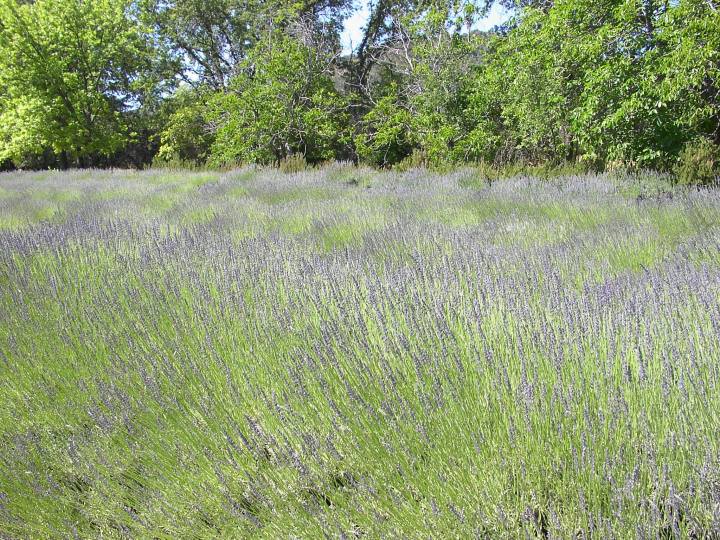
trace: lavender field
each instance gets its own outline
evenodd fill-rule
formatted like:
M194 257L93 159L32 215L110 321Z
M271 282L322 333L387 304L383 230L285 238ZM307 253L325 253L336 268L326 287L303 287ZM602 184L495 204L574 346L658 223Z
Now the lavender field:
M9 173L0 176L0 538L719 538L720 530L720 190L665 191L662 177L579 176L547 180L520 178L488 182L471 169L439 176L428 172L381 173L338 165L298 174L248 170L225 173L158 171Z

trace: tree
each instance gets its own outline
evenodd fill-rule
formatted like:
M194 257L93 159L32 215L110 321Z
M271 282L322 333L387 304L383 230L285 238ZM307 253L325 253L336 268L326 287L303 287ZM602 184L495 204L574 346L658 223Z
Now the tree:
M557 0L550 9L525 8L506 36L495 37L486 61L479 67L469 101L467 116L478 120L461 143L469 157L492 160L559 161L580 159L599 167L615 166L670 169L685 146L700 137L718 140L718 112L719 20L713 0L681 0L676 4L651 0Z
M459 145L465 158L489 161L501 164L512 161L540 162L573 159L577 145L571 131L569 113L575 105L578 91L578 60L561 54L575 36L568 35L567 24L557 24L542 10L526 8L507 36L493 36L483 62L478 65L473 86L469 94L466 113L470 130ZM556 14L557 6L551 13Z
M707 138L720 148L720 3L715 0L681 0L663 19L661 28L662 38L665 43L665 53L656 66L661 83L656 86L656 91L664 102L673 103L676 110L678 127L692 138Z
M332 79L337 53L326 45L314 41L312 28L298 23L289 32L268 34L251 52L230 84L228 93L218 93L211 102L207 118L215 130L215 141L211 149L211 162L217 164L242 162L273 163L294 154L302 154L310 163L343 157L349 142L349 121L347 113L347 101L336 89Z
M219 164L242 162L272 163L300 153L310 162L352 157L379 166L392 166L411 157L406 163L435 165L479 160L536 164L579 160L597 169L615 166L682 170L684 179L701 163L709 179L720 162L720 25L718 0L374 0L362 42L348 59L340 56L340 29L354 2L347 0L0 0L0 166L141 165L153 160ZM496 1L513 9L516 17L500 30L481 34L472 28Z
M488 7L482 2L420 1L416 2L380 2L376 4L367 28L365 37L359 48L358 74L355 79L367 101L368 111L360 123L363 129L357 140L359 154L377 165L391 165L417 151L426 162L435 163L451 160L462 131L460 124L464 95L464 82L478 58L477 52L481 47L483 36L471 31L473 23Z
M223 91L237 71L239 64L245 61L250 50L269 32L283 30L300 18L311 19L318 24L321 20L329 32L338 33L343 18L351 8L352 0L305 0L294 2L287 2L283 0L143 0L144 19L155 27L158 35L174 51L180 67L179 76L192 86L205 86L215 91Z
M211 90L205 87L192 88L182 87L171 97L164 101L166 120L160 131L160 145L157 157L157 163L187 163L202 164L209 158L211 146L214 140L214 134L207 124L206 117L208 113L208 101L214 98Z
M351 0L307 0L290 3L278 0L175 0L169 1L145 0L145 18L154 25L161 40L174 50L180 68L178 74L185 82L183 91L169 100L167 109L172 110L161 136L160 159L200 161L208 157L215 163L242 161L269 162L280 159L289 152L303 152L309 160L335 157L336 144L331 151L324 147L326 136L319 134L328 124L334 127L334 138L348 128L326 118L340 107L339 94L330 83L335 71L342 21L352 5ZM253 125L249 118L256 118L259 124ZM282 98L275 100L274 91Z
M28 155L49 151L60 158L63 167L75 162L81 166L88 164L88 158L115 153L133 138L133 134L127 113L138 109L157 89L157 80L153 78L156 52L136 15L131 0L38 0L32 3L20 3L16 0L0 0L0 88L3 106L0 110L0 161L9 157L20 164Z

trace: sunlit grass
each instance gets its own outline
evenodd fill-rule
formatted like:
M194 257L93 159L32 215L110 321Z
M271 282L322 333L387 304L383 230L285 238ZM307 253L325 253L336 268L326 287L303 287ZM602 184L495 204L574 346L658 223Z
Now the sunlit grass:
M20 217L13 215L5 215L0 217L0 229L7 230L18 230L27 224L27 221L20 218Z

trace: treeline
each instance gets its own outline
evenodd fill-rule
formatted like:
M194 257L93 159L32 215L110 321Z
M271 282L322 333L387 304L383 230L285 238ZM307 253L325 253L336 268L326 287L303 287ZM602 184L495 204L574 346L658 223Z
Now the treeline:
M500 0L515 15L507 24L488 33L473 30L492 5L478 0L375 0L362 40L351 54L342 54L340 37L344 21L357 6L345 0L0 0L0 163L5 167L141 166L159 164L224 166L243 163L272 164L299 157L312 164L330 160L351 160L381 167L416 165L443 166L463 163L575 165L598 170L616 167L673 170L685 181L710 181L718 174L720 158L720 2L714 0Z

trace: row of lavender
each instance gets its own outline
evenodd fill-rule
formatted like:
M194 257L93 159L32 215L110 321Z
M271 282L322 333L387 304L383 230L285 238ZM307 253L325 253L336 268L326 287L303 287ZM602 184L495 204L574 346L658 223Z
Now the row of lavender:
M653 196L634 179L593 176L544 181L522 178L487 184L469 170L442 177L419 171L393 176L339 167L289 176L263 170L227 173L50 173L0 176L0 319L0 531L9 537L385 537L712 538L720 533L720 193L700 191ZM55 208L38 219L37 208Z

